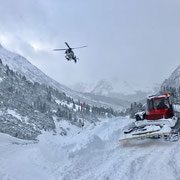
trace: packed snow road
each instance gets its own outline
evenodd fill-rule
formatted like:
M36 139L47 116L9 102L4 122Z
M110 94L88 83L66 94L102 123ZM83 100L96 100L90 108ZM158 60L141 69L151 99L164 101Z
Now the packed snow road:
M143 179L150 180L154 179L173 180L180 179L180 142L166 142L161 139L157 139L133 140L125 142L119 142L119 138L123 127L133 121L127 118L115 118L103 120L95 125L93 124L87 124L87 126L81 129L71 125L64 121L57 123L57 131L56 135L49 133L44 133L39 138L39 142L18 140L7 135L0 134L0 180L72 180L136 180ZM68 136L62 136L58 134L62 132L62 128L68 132Z

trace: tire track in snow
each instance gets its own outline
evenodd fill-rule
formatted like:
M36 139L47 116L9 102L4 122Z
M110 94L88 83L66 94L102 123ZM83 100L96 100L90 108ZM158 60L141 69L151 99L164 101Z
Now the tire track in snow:
M138 146L140 147L136 147L134 154L131 155L134 157L132 161L131 159L129 162L130 165L131 163L130 169L132 176L128 178L131 179L138 179L142 177L146 174L146 179L151 179L151 175L152 177L154 174L154 172L157 172L157 168L159 163L159 157L162 156L160 157L166 156L162 150L164 145L162 141L161 143L161 140L151 140L147 139L147 140L140 142L143 143ZM143 146L147 144L148 144L146 148L146 146ZM150 176L147 176L147 174L150 175Z
M178 162L177 164L178 160L177 158L176 160L176 156L179 155L180 149L179 150L179 145L176 145L172 150L170 153L171 154L171 158L169 158L168 166L169 165L171 167L174 174L174 178L175 180L179 180L180 178L180 167L178 167Z
M13 155L20 156L22 153L25 163L18 162L18 165L24 166L26 164L33 169L32 174L37 175L41 174L40 179L44 178L54 180L70 180L68 179L77 180L120 180L136 180L143 179L150 180L154 179L173 180L180 179L180 157L178 157L180 152L180 141L174 143L170 142L166 142L160 139L133 140L122 143L119 142L119 137L123 127L122 126L129 123L128 118L121 121L117 119L101 124L90 130L85 130L71 141L64 145L59 142L50 141L45 138L45 145L42 146L42 142L38 144L28 146L28 149L24 146L18 146L14 145L7 148L3 145L4 150L9 149L7 153L0 148L0 153L4 153L1 159L3 161L0 174L0 179L7 180L11 180L13 179L9 176L14 174L10 172L7 176L7 169L12 161L17 161L17 158L14 158ZM18 174L18 180L29 176L23 176L24 171L22 174ZM13 147L20 147L16 149L10 149ZM59 140L57 136L54 140ZM84 137L83 140L78 138ZM53 136L48 137L53 139ZM45 150L43 154L42 149ZM61 157L65 155L68 157Z

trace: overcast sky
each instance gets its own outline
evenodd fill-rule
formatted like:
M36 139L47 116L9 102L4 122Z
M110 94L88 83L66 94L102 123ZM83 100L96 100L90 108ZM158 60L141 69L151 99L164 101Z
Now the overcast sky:
M90 1L81 0L0 0L0 43L10 50L19 53L29 59L29 61L50 76L61 83L68 85L83 81L91 83L98 80L107 78L119 83L126 81L130 83L135 83L147 84L160 83L171 74L174 69L180 64L180 0L88 0ZM53 52L52 49L57 48L65 48L65 40L73 47L78 46L88 45L87 48L76 50L75 53L80 59L78 63L65 61L64 52Z

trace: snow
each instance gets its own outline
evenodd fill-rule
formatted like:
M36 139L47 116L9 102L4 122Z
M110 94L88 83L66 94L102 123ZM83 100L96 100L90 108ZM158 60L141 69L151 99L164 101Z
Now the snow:
M69 109L73 108L73 103L69 103L69 104L66 102L62 101L60 104L63 106L64 105L68 107Z
M26 116L22 116L15 111L11 109L7 109L7 114L10 114L14 117L21 121L27 123L25 124L30 124L34 126L34 128L35 128L34 124L28 122L29 120L30 119ZM0 110L0 115L2 115L2 113Z
M148 125L168 125L170 127L174 127L177 121L177 117L173 117L171 120L171 118L167 119L160 119L155 121L153 120L147 120L139 121L135 121L135 125L139 127L141 126Z
M0 84L3 80L0 76Z
M180 142L173 143L171 142L166 142L161 139L155 139L133 140L125 142L119 142L119 139L122 128L132 122L132 119L118 117L120 118L109 119L105 119L95 124L85 124L85 127L79 128L70 124L66 121L61 121L56 123L57 131L56 135L49 132L46 132L39 136L39 142L31 141L26 141L17 139L4 134L0 134L0 180L45 180L78 180L110 180L121 179L125 180L146 179L146 180L159 179L169 180L180 179L180 159L179 155L180 151ZM68 130L67 136L60 136L61 128Z
M0 58L2 61L4 65L8 65L13 71L17 72L22 75L23 75L30 81L34 82L38 82L41 84L45 84L59 90L61 92L65 92L68 97L72 97L75 101L80 100L83 102L85 102L92 105L110 107L114 107L114 104L104 102L100 102L95 99L93 99L90 97L86 96L83 94L72 90L64 85L63 85L49 77L36 67L32 64L25 58L24 57L17 54L9 51L4 48L0 45ZM118 108L122 108L124 107L118 106Z
M179 82L180 74L180 64L172 73L169 78L164 81L162 85L162 87L169 86L170 87L174 87L178 88L180 85L180 80Z
M17 113L16 111L8 109L7 112L9 114L10 114L20 120L21 120L22 116Z
M149 99L153 99L164 98L171 97L168 95L153 95L146 97Z
M76 111L74 112L78 111L79 108L80 110L80 106L76 104L75 103L75 108L73 109L73 104L74 103L67 103L67 101L61 101L56 99L55 101L58 105L62 105L63 107L63 105L69 107L67 108L72 109L74 110L72 111Z
M167 125L165 125L162 127L155 125L148 125L142 129L139 129L138 131L138 129L131 132L132 133L125 134L122 132L121 134L120 141L123 141L128 139L143 138L146 136L147 138L147 136L151 137L153 134L153 136L156 135L169 134L171 133L171 128Z
M174 107L175 112L180 113L180 105L176 104L172 107Z

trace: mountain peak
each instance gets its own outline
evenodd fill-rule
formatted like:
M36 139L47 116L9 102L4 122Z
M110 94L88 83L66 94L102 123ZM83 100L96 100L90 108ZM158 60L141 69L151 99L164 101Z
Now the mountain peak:
M105 96L109 94L113 89L113 88L112 84L108 81L104 79L99 81L98 82L97 84L91 92L92 94L101 95L105 95Z
M108 107L114 107L114 105L112 102L107 104L107 102L105 101L98 102L95 97L93 100L93 98L85 97L85 95L81 93L75 91L57 82L48 76L36 67L33 65L25 58L24 57L17 54L9 51L4 48L0 48L0 60L1 58L2 62L4 65L8 65L10 69L19 74L26 77L26 79L32 82L37 82L41 84L45 84L53 88L65 93L66 95L75 99L78 99L91 105L101 106ZM102 82L95 88L97 88L95 92L97 93L104 94L108 94L108 93L111 89L111 85L106 84L106 82ZM124 107L122 106L118 106L118 109ZM99 88L99 92L98 90Z

